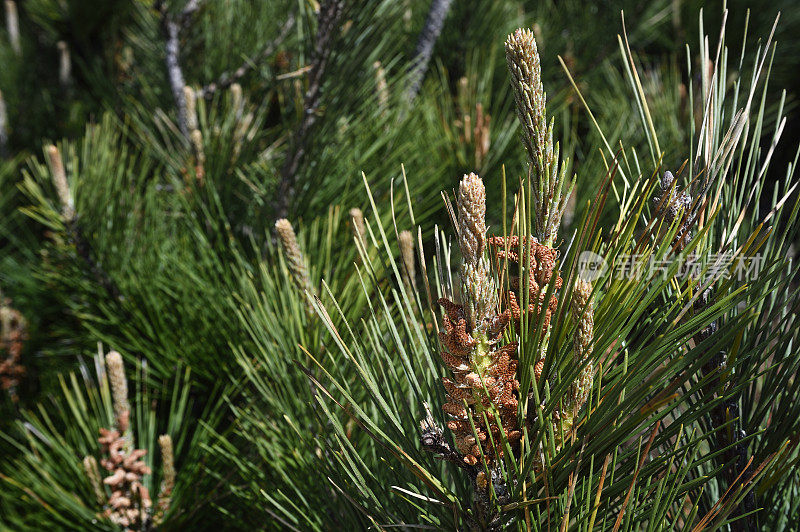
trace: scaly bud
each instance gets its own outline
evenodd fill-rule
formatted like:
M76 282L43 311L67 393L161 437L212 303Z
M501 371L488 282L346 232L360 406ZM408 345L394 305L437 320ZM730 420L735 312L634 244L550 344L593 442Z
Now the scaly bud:
M12 49L17 55L21 55L22 51L20 38L18 13L16 3L12 0L6 0L5 2L6 22L9 39Z
M162 482L158 497L157 508L153 518L155 525L160 524L171 503L171 496L175 485L176 477L174 466L173 444L170 435L161 435L158 439L162 461Z
M183 87L185 103L186 101L186 113L187 127L190 132L198 128L198 124L196 108L196 95L195 90L188 86Z
M2 91L0 91L0 157L4 157L7 153L8 137L9 132L8 129L8 119L6 105L3 96Z
M205 160L203 141L203 137L201 131L197 129L191 131L190 137L192 145L193 150L195 155L197 166L202 168L204 164Z
M486 226L485 222L486 204L485 188L482 179L473 173L462 177L459 187L457 203L458 213L459 245L462 255L462 261L469 263L476 263L482 257L486 242Z
M460 271L463 301L470 327L474 329L481 329L489 318L497 313L498 305L498 296L496 284L492 276L489 261L485 255L486 241L486 227L485 218L486 206L485 189L482 179L473 173L464 176L460 184L457 201L459 244L462 255L462 261Z
M594 309L589 299L592 292L591 282L578 278L573 292L571 309L574 317L577 321L573 339L575 363L586 365L572 386L571 396L573 415L576 415L585 402L591 389L594 373L593 362L585 362L591 352L591 344L593 337L593 323Z
M232 105L237 115L237 118L241 116L243 109L243 94L241 85L238 83L234 83L230 85L230 90L232 98Z
M130 406L128 400L128 391L127 380L121 355L115 351L110 351L105 358L107 371L112 393L113 406L118 428L122 434L129 428Z
M66 222L74 221L75 216L75 212L73 199L70 191L65 169L61 155L58 149L53 144L46 146L46 152L49 160L52 179L62 208L62 215Z
M375 72L376 89L379 108L383 114L388 107L389 99L388 85L386 80L385 71L380 61L376 61L373 65Z
M574 186L574 179L569 183L565 192L566 174L564 166L559 167L559 148L553 141L553 122L548 125L546 113L546 96L542 82L540 60L534 35L529 29L519 29L507 38L505 45L507 63L515 96L518 117L522 127L522 139L528 153L531 172L531 182L534 198L534 202L536 233L540 243L550 246L554 244L566 204Z
M163 483L162 492L171 493L175 485L176 473L175 474L174 464L173 445L171 437L168 435L161 435L158 439L162 460L162 465Z
M402 230L399 235L399 241L402 258L406 274L405 281L410 288L415 287L415 280L416 276L414 250L414 239L412 233L407 230Z
M59 51L59 81L62 87L67 87L72 84L71 71L71 58L69 49L67 43L63 40L57 42L57 47Z
M362 246L366 249L367 240L366 235L366 228L363 213L359 208L351 208L349 213L352 223L352 227L355 237L361 242Z
M527 29L519 29L507 38L505 45L507 63L514 91L518 117L523 128L523 141L528 152L530 160L536 165L538 160L546 158L547 140L546 95L542 84L540 60L535 39L533 33Z
M304 259L303 255L298 244L295 232L290 222L283 217L276 222L275 227L294 282L299 290L313 293L313 291Z

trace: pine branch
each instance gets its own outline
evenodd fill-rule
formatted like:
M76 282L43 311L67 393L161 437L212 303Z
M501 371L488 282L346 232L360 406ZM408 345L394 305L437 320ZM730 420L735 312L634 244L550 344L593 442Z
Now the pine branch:
M427 404L425 406L427 412L426 417L420 424L421 433L420 438L420 443L423 449L434 454L438 458L451 463L466 471L470 478L474 481L479 471L479 467L474 465L469 465L464 459L464 455L453 449L444 438L443 430L434 420Z
M664 224L671 225L678 216L682 216L681 223L673 242L674 249L678 252L682 252L693 236L694 224L704 212L708 187L704 186L693 195L699 199L693 202L692 195L685 191L680 192L676 190L675 177L670 171L666 171L659 183L659 189L652 200L656 212L663 217ZM730 490L747 467L747 445L740 442L747 436L741 425L738 404L738 393L710 409L711 431L716 431L716 442L718 449L728 448L722 453L721 460L722 464L735 463L723 470L722 474ZM723 385L720 378L727 366L727 355L725 351L719 351L702 367L702 376L710 378L703 391L709 401L719 397L719 387ZM731 516L736 517L755 511L755 493L752 488ZM715 319L693 337L696 346L710 338L718 329L718 323ZM737 531L751 530L755 526L753 516L749 515L731 524L732 530ZM712 291L709 287L696 301L693 306L697 314L707 307L712 298ZM729 420L733 420L730 426L721 429Z
M160 12L162 33L165 39L165 62L169 81L178 114L178 127L184 137L189 141L190 135L187 119L187 105L184 92L186 85L180 62L180 32L187 27L192 17L202 5L202 0L190 0L177 17L170 16L164 0L156 0L155 9Z
M411 68L411 77L406 96L409 102L414 100L419 92L436 43L443 27L444 21L449 11L452 0L432 0L425 23L418 39Z
M273 203L275 213L277 218L284 218L288 216L289 205L295 194L297 172L306 150L308 135L316 121L320 98L322 84L332 49L331 45L340 19L344 9L344 0L326 0L320 8L315 48L309 71L308 89L304 98L304 116L296 131L283 167L276 197Z
M710 410L711 430L715 431L716 447L724 450L721 455L720 462L727 465L722 472L728 489L732 492L738 478L743 477L748 465L747 444L743 441L747 435L741 423L738 402L738 394L733 394ZM713 400L719 396L719 388L724 385L721 380L721 374L727 370L727 352L719 351L702 368L703 377L711 377L704 392L708 398ZM754 513L756 509L755 489L753 486L730 516L736 521L731 523L731 531L742 532L755 529ZM699 344L708 339L718 330L718 324L716 319L694 336L695 343ZM707 289L695 303L695 311L701 311L708 305L712 295L711 289ZM729 426L721 428L730 422Z
M226 89L249 73L252 70L264 59L272 55L280 45L287 37L295 22L295 16L291 13L281 28L277 37L268 43L257 53L251 57L246 59L241 66L234 71L229 71L222 74L217 80L206 85L198 91L198 97L211 98L216 92Z

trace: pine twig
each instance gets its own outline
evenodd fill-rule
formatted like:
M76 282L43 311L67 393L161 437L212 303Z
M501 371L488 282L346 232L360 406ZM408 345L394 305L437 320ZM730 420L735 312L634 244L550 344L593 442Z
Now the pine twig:
M294 14L290 14L280 30L277 37L268 43L258 52L245 60L241 66L234 71L229 71L222 74L217 80L206 85L198 91L197 97L210 98L219 91L226 89L249 73L252 70L264 59L272 55L288 35L295 23L295 18Z
M463 455L451 447L449 443L445 440L442 428L436 423L427 404L425 404L426 414L426 418L420 422L421 435L420 436L420 442L423 449L434 454L437 458L451 463L466 471L470 478L474 481L480 469L476 466L467 464Z
M187 121L187 106L184 91L186 85L180 62L180 33L188 24L192 17L201 6L203 0L190 0L177 17L170 16L164 0L156 0L155 9L160 12L162 33L165 39L165 62L170 86L176 106L178 115L178 127L185 139L189 140L190 132Z
M449 11L452 0L432 0L425 23L417 41L413 62L410 70L411 74L410 83L406 95L408 102L413 101L419 92L432 55L434 46L438 39L443 27L444 21Z
M303 103L304 115L300 124L296 130L283 166L276 197L273 203L275 213L277 218L284 218L288 216L290 201L294 198L298 171L302 159L305 154L308 135L316 120L320 99L322 83L332 50L332 44L339 21L344 11L344 0L326 0L320 7L315 47L309 71L308 88L305 94Z

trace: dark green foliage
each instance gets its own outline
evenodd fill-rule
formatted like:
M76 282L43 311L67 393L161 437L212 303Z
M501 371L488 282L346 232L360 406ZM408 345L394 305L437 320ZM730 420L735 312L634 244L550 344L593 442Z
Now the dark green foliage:
M98 0L18 0L21 52L0 28L0 91L8 111L6 155L0 157L0 294L30 322L19 403L0 392L0 529L118 529L102 518L81 460L99 452L98 430L115 422L101 359L88 363L98 344L123 354L129 374L136 438L154 472L143 481L153 494L163 481L156 437L167 432L174 438L178 485L162 529L356 530L394 526L451 529L475 524L474 485L461 468L422 449L419 428L428 404L439 425L445 420L436 298L456 286L459 255L448 250L455 233L439 192L451 197L461 175L475 171L486 183L489 234L532 233L532 194L502 43L518 27L532 27L539 46L547 104L568 176L577 175L575 192L559 231L561 290L547 339L525 322L518 355L522 402L532 420L519 461L507 453L500 474L511 497L490 499L500 528L587 530L646 530L710 528L794 530L800 515L797 441L800 433L797 270L798 216L796 125L783 117L794 108L796 8L789 1L767 49L776 6L747 15L743 1L730 3L721 58L715 58L722 11L698 16L699 2L453 1L420 92L412 102L406 98L412 55L431 2L419 0L345 0L334 25L321 16L336 0L111 2ZM610 259L637 253L672 262L665 277L625 282L608 272L595 283L593 363L600 369L574 435L560 434L553 413L584 365L572 352L576 318L568 312L580 253L587 249ZM672 246L682 224L659 216L653 199L666 169L678 175L675 186L706 206L681 250ZM676 261L695 257L707 266L720 250L762 258L760 274L747 282L719 276L710 287L680 274ZM168 67L164 24L178 23L178 66L196 101L185 134ZM295 230L311 288L305 292L274 228L284 214ZM75 216L66 215L49 145L61 153ZM410 283L397 241L402 229L414 236L417 274ZM363 210L367 233L357 238L350 208ZM745 129L729 129L752 95ZM531 449L543 449L546 468L535 473ZM541 353L546 377L537 383L530 374ZM62 52L68 50L71 68L64 80ZM716 96L705 115L703 105L713 85ZM725 161L714 156L735 137Z

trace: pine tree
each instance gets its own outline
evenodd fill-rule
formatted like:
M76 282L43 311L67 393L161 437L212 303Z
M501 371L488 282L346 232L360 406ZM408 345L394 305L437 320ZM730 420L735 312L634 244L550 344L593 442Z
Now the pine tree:
M169 0L138 2L87 0L4 0L0 52L0 529L160 529L327 530L402 527L485 530L685 529L792 530L800 514L798 491L797 270L793 265L800 207L794 173L798 151L784 137L792 94L777 94L768 76L789 77L774 43L794 29L797 9L787 9L778 25L738 9L702 14L696 2L628 1L587 7L585 2L366 0L273 1Z

